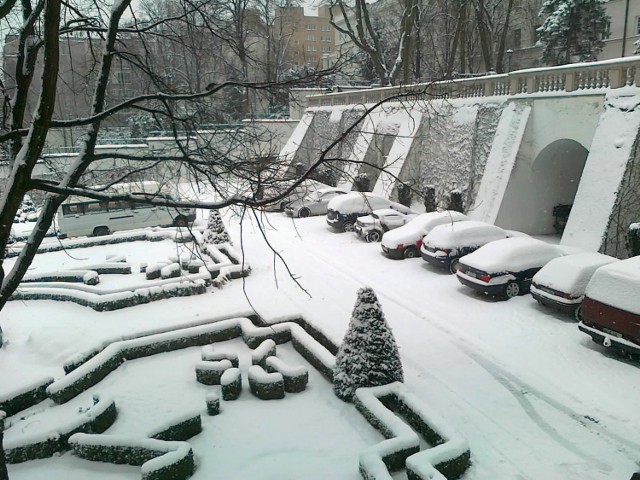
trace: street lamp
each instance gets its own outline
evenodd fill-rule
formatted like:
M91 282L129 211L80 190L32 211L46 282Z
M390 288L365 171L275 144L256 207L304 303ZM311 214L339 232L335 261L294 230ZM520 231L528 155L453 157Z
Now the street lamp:
M512 49L508 49L506 52L507 56L507 73L509 73L511 69L511 60L513 52L513 50Z

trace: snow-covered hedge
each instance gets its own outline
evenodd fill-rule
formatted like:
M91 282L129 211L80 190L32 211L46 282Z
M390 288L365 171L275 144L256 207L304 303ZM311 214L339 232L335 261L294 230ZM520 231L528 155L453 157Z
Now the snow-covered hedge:
M248 371L248 379L251 392L257 397L264 400L281 399L285 397L284 382L283 376L279 373L268 373L259 365L252 365Z
M141 480L182 480L192 476L194 469L193 452L190 445L186 442L170 442L152 439L133 439L124 436L104 435L89 435L80 433L73 436L68 440L75 454L80 457L89 460L120 464L141 465Z
M211 393L206 396L206 401L207 411L208 415L213 416L220 414L220 400L219 396L215 393Z
M102 294L71 289L51 287L39 287L35 288L21 287L13 293L10 300L43 300L68 301L92 308L97 311L111 311L143 304L162 299L185 296L198 295L206 292L206 282L200 279L192 281L186 280L169 283L154 287L136 289L135 291L126 291Z
M266 361L267 357L274 356L276 355L276 342L271 339L267 339L262 342L258 347L254 349L251 356L252 360L252 365L259 365L263 368L266 368Z
M112 399L100 399L90 408L54 431L50 431L43 433L28 434L14 440L4 440L4 450L7 463L18 463L36 459L49 457L68 448L68 441L71 436L80 432L87 433L101 433L107 430L114 422L117 416L116 406Z
M236 400L240 396L242 389L242 378L240 369L236 367L225 370L220 381L222 390L223 400L228 401Z
M99 282L98 272L87 269L81 270L64 271L52 272L45 272L25 275L21 281L22 283L43 282L81 282L88 285L97 285Z
M202 346L216 342L230 340L241 336L250 348L257 348L264 340L271 339L278 343L292 341L292 345L304 358L315 366L330 379L335 365L335 358L298 325L290 322L277 323L269 327L257 327L247 318L238 318L155 334L146 334L142 337L112 342L97 354L95 350L87 354L89 358L83 363L79 364L81 358L67 363L65 368L68 372L66 376L56 381L47 388L47 395L57 403L63 403L96 384L117 368L123 361L194 346Z
M51 376L45 378L31 383L24 386L19 389L0 394L0 411L4 411L9 417L42 401L47 398L46 389L54 380Z
M226 359L230 361L233 367L237 368L239 365L239 361L238 354L234 352L228 351L217 351L213 345L207 345L201 348L201 361L218 361Z
M224 359L219 361L206 361L198 362L195 367L196 379L199 383L206 385L219 385L223 372L232 367L231 361Z
M201 418L199 413L189 413L170 420L163 425L159 426L156 432L149 434L148 437L158 440L171 441L185 441L200 433L202 430Z
M406 467L409 480L448 480L460 478L470 465L470 452L467 442L416 397L408 392L403 384L397 382L385 386L357 389L354 401L355 405L367 421L384 435L386 440L366 450L360 457L360 472L364 480L388 480L392 478L389 471ZM420 451L419 433L432 448ZM401 420L399 414L406 420Z
M284 389L286 393L296 393L301 392L305 389L308 382L308 371L306 367L302 365L298 366L292 366L287 364L275 356L269 356L265 362L267 372L271 373L276 372L280 373L283 377L284 381Z

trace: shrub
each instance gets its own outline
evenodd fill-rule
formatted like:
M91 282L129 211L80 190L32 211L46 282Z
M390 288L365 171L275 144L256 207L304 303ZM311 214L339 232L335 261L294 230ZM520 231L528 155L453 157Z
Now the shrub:
M376 296L371 288L361 288L357 294L357 299L348 328L337 355L333 381L336 395L346 401L351 401L357 388L379 386L398 381L403 382L403 371L398 349L392 333L386 321Z

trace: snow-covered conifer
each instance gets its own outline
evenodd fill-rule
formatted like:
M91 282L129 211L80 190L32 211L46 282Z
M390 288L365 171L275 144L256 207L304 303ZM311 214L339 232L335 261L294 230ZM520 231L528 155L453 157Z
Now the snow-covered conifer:
M398 349L393 335L386 321L380 305L373 290L367 287L359 290L349 326L336 357L336 366L334 372L334 391L339 398L348 401L352 399L357 388L383 385L397 381L403 381L403 371Z
M593 61L602 50L604 46L603 36L608 32L610 18L606 13L603 0L546 0L542 6L539 15L545 19L542 25L537 29L539 40L543 47L542 60L545 64L558 65L570 63L571 57L575 57L578 61Z
M209 214L207 227L204 233L204 240L205 244L213 244L232 243L221 216L219 210L215 209L211 209Z

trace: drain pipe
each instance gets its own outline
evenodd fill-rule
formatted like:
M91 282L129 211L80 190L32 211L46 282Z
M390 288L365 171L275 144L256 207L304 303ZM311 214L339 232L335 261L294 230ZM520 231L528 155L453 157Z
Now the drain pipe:
M629 10L629 6L630 0L626 0L625 5L624 23L623 28L622 49L621 53L621 57L625 57L626 44L627 36L627 27Z

